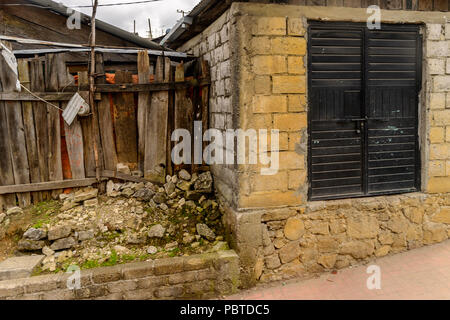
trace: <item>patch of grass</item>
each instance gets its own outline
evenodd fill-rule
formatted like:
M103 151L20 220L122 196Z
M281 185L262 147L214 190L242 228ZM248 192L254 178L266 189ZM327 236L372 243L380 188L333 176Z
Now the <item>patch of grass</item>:
M89 260L87 261L86 261L82 264L81 269L87 269L98 268L100 265L98 261L96 260Z
M104 262L100 265L103 266L113 266L119 263L119 257L116 251L112 249L111 254L107 261Z
M59 201L51 200L49 201L41 202L37 204L33 207L31 211L33 215L45 215L47 216L57 212L60 206L58 202Z

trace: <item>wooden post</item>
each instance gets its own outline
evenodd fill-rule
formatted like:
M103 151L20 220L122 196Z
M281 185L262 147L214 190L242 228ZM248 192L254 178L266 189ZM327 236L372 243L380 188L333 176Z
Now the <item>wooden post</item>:
M94 0L93 11L91 19L91 48L90 65L89 86L90 90L89 95L89 99L91 108L92 116L92 127L94 135L94 153L95 165L96 177L99 182L100 180L100 173L101 169L99 161L99 149L100 147L99 140L98 119L97 114L94 96L95 94L95 64L96 66L95 57L96 33L96 16L98 4L98 0Z

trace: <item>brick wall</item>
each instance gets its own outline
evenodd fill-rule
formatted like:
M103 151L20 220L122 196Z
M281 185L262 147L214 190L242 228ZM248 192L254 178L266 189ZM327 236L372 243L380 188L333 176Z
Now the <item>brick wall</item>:
M445 240L450 236L450 187L448 173L450 154L448 138L450 80L448 67L450 28L444 13L431 13L382 11L382 21L388 23L419 23L424 25L424 53L423 88L420 100L420 137L422 166L422 192L404 195L318 202L307 201L307 131L306 32L308 19L317 20L366 22L367 14L364 9L346 8L328 8L246 3L233 3L229 12L232 68L237 77L231 77L233 121L235 127L243 129L280 129L280 171L274 176L261 176L260 165L239 165L235 171L234 203L224 201L225 215L224 219L229 229L233 246L239 255L241 263L241 278L246 286L258 280L268 281L315 273L365 262L390 254Z
M119 300L123 299L128 300L200 298L209 298L236 292L239 284L239 259L233 251L222 251L222 252L186 257L162 259L148 262L133 263L111 267L107 267L83 271L81 273L81 288L74 290L67 289L67 281L70 275L66 274L47 275L15 280L0 281L0 300L10 299L19 300L73 300L84 299Z
M239 208L268 207L284 205L300 205L306 200L306 132L307 124L306 101L306 74L305 60L306 50L305 29L301 18L271 17L247 17L239 21L239 25L242 31L242 52L246 54L241 61L248 61L241 64L243 78L247 85L244 90L252 92L248 99L241 101L241 124L244 128L265 129L278 129L280 133L279 161L280 165L278 173L273 176L260 175L260 166L246 166L240 176L241 181L245 181L240 190Z
M428 180L427 189L430 192L448 192L450 189L450 23L445 24L427 24L426 29L426 56L427 70L426 74L428 82L427 90L429 91L429 112L427 121L429 125L428 139L427 144L429 148L428 160L426 168L428 169L427 176Z

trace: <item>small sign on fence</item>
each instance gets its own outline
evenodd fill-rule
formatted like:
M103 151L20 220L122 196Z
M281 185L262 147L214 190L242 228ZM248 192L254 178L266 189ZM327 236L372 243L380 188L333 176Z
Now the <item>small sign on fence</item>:
M88 103L83 99L79 93L75 93L73 97L72 97L62 115L66 123L70 126L73 122L77 114L81 116L86 115L90 112L90 107Z

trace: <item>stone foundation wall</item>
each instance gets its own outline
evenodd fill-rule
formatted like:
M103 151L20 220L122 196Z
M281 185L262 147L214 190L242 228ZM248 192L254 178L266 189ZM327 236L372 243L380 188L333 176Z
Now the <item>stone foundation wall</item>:
M343 268L390 254L396 253L447 240L450 236L450 195L427 195L416 193L414 194L345 200L324 201L308 203L305 208L297 209L291 208L261 213L262 254L256 262L256 277L263 281L278 280L288 277L315 273Z
M134 263L88 270L81 272L81 288L76 290L67 290L67 281L70 275L64 274L48 275L16 280L0 281L0 300L10 299L19 300L72 300L85 299L118 300L124 299L129 300L164 299L209 298L236 292L239 285L239 257L232 251L224 251L220 252L187 257L163 259L146 262Z

